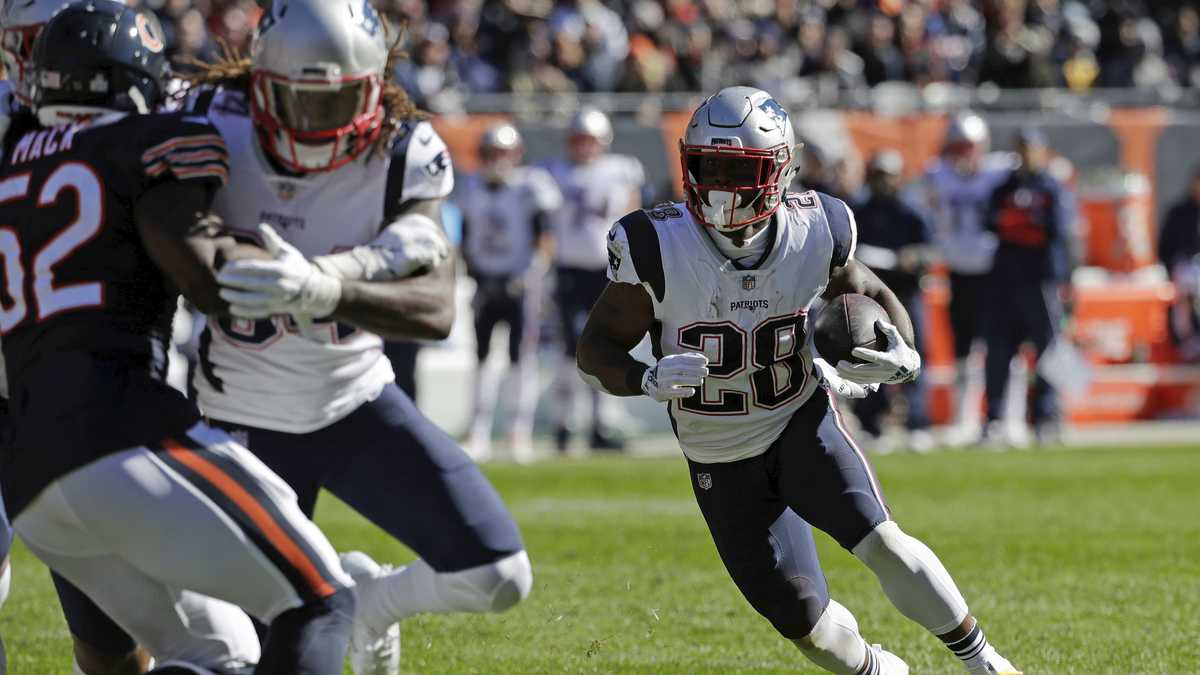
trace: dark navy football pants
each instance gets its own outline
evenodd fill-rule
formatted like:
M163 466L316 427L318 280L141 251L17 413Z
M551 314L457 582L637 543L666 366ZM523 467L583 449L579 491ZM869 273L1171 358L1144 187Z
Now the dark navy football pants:
M508 353L510 362L514 364L520 360L525 326L525 312L526 298L522 292L513 293L508 288L513 281L510 277L481 277L477 279L478 286L473 302L475 320L474 324L476 339L478 362L483 363L487 359L490 349L491 336L498 323L505 323L508 327Z
M1053 288L1034 283L995 285L985 297L989 310L986 314L985 329L987 352L985 363L987 410L987 420L992 421L1003 417L1011 362L1023 343L1030 343L1039 359L1055 338L1061 315L1061 305ZM1035 424L1055 421L1060 417L1058 395L1052 384L1039 374L1035 374L1028 411L1030 421Z
M889 516L880 487L866 458L845 430L843 422L825 394L819 391L796 412L784 432L764 454L735 462L705 464L689 461L693 490L723 562L741 593L786 639L799 639L809 634L828 603L829 597L809 524L823 530L849 551Z
M951 330L953 337L955 359L964 359L969 356L972 344L976 338L983 336L987 281L987 274L960 274L952 272L949 276L950 298L948 310Z
M525 548L515 522L488 479L453 440L418 410L409 397L394 385L388 385L376 400L366 403L340 421L312 433L298 434L234 426L233 430L245 432L245 446L295 489L302 511L311 516L322 486L414 551L438 572L453 572L489 563Z
M568 267L559 267L556 271L554 296L560 318L563 341L566 355L571 357L575 356L580 335L592 308L599 298L608 282L605 269L591 270Z

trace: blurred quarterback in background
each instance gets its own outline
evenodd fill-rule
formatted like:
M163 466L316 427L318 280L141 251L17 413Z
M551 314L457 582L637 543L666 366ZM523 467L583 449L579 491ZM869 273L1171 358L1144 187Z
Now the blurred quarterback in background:
M607 236L612 223L631 210L640 207L640 189L645 179L643 167L637 158L608 152L614 136L612 124L605 114L596 109L582 108L570 121L566 160L551 163L550 168L564 199L555 219L555 300L560 316L566 357L556 379L556 443L560 452L565 452L573 431L577 390L583 385L573 367L578 339L589 312L605 287L608 262ZM604 428L601 411L605 405L620 406L619 402L590 390L592 405L590 445L593 449L610 450L624 449L624 441Z
M509 430L512 458L519 462L532 460L532 430L539 389L535 353L538 342L539 313L543 281L549 266L554 244L549 222L563 201L553 178L542 168L522 165L523 141L515 126L505 123L490 128L483 137L479 148L481 171L463 178L454 198L464 214L462 253L470 277L477 283L473 304L478 364L474 381L474 413L465 450L478 462L492 457L491 436L503 369L486 367L493 331L498 324L506 324L508 332L508 357L515 380L511 396L506 396L513 408Z

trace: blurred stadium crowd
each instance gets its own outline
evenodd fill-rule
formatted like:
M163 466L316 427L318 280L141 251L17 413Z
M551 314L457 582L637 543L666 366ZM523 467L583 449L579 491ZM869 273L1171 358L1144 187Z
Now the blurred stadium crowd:
M574 0L559 2L541 0L374 0L381 10L406 25L409 60L399 65L397 75L420 106L438 113L458 110L467 94L509 92L611 92L708 91L734 80L780 93L799 87L843 91L887 82L985 84L1008 88L1067 87L1077 90L1116 87L1167 88L1200 85L1200 12L1194 3L1177 0ZM159 13L178 55L204 57L214 54L217 38L246 47L260 10L254 0L139 0Z

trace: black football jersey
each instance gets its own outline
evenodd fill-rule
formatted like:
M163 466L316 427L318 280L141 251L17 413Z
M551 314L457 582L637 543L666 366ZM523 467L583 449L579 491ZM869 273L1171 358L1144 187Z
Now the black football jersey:
M1 475L11 514L51 480L106 453L154 442L198 419L196 408L164 383L171 324L178 297L144 249L133 216L134 206L146 191L165 181L197 181L215 192L229 172L224 142L205 119L182 114L116 115L50 128L42 127L30 113L17 114L4 137L0 165L0 325L16 439Z

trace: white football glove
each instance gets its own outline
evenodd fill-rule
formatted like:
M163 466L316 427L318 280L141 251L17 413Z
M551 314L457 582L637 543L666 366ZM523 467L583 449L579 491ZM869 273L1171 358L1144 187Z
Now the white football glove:
M692 397L696 392L696 387L702 386L703 380L708 374L707 364L709 359L702 353L692 352L665 356L653 367L647 369L643 375L641 387L644 394L658 402L668 402L672 400Z
M341 281L321 270L265 223L258 227L265 248L273 260L238 260L227 263L216 276L221 286L220 297L229 303L231 314L239 318L260 319L272 316L290 314L302 323L332 314L341 298Z
M824 359L819 357L812 360L819 372L820 378L819 384L826 390L842 398L857 399L865 398L870 394L876 392L880 386L876 383L864 384L849 381L843 378L838 374L838 370Z
M843 379L860 384L883 383L891 384L913 381L918 375L921 368L921 359L919 353L906 344L895 325L880 320L877 325L887 338L889 345L887 351L878 351L859 347L852 350L852 355L866 363L852 363L841 360L837 365L837 372Z
M374 241L345 251L314 257L311 261L324 272L343 280L368 281L386 281L405 278L419 272L439 266L450 257L452 250L441 226L430 218L421 214L406 214L395 222L387 226Z

